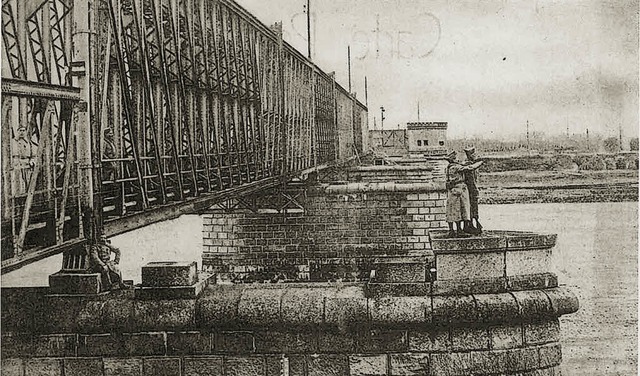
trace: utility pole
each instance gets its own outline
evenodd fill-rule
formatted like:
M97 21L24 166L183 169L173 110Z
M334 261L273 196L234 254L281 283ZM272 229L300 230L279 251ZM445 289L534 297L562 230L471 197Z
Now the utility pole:
M351 61L350 44L348 47L348 91L351 96L352 85L351 84Z
M529 122L527 119L526 126L526 133L527 149L530 154L530 141L529 126Z
M619 128L619 151L622 151L623 149L623 144L622 129L620 125Z
M365 99L365 105L368 109L368 93L367 80L367 76L365 76L364 81Z
M311 60L311 29L310 24L311 20L310 13L311 15L310 6L310 0L307 0L306 11L307 9L307 26L308 56L309 60Z
M384 125L385 115L384 117L385 110L383 106L380 107L381 113L381 129L384 129Z
M587 147L587 151L590 151L589 133L589 132L588 128L586 128L586 135Z
M418 122L420 122L420 101L418 101L417 104L417 108Z

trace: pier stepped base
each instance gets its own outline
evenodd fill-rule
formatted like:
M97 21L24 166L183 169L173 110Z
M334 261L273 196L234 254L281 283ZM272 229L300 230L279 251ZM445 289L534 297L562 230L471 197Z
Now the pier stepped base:
M558 285L557 277L549 270L551 250L555 244L555 236L510 232L488 232L483 237L459 240L443 237L443 233L431 233L432 254L427 258L426 252L409 255L372 258L371 280L358 282L330 282L227 284L214 284L209 275L196 273L197 265L166 262L143 266L143 283L133 289L91 294L62 294L51 288L2 288L1 300L2 339L1 354L3 375L173 375L177 376L218 375L300 376L395 375L559 375L562 358L559 317L578 311L578 300L569 288ZM168 289L188 289L189 294L166 294Z

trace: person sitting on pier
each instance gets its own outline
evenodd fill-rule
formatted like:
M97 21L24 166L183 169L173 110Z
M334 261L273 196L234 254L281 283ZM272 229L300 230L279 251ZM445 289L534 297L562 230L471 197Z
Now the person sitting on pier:
M90 269L93 272L99 272L102 276L102 285L104 286L104 290L111 290L119 288L123 289L128 287L123 282L121 274L118 265L120 261L121 251L116 247L112 246L106 236L102 235L100 238L99 242L91 246L89 251ZM115 254L114 260L111 262L111 253Z
M464 165L458 162L456 152L454 150L445 157L449 162L446 171L446 186L448 193L446 209L446 218L449 228L449 237L469 237L471 229L470 205L469 192L465 180L465 172L469 171L473 171L481 166L484 162L480 161L468 165ZM454 231L454 224L458 226Z

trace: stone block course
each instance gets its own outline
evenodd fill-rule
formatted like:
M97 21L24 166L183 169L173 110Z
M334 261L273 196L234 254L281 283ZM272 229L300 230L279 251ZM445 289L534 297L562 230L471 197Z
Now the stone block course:
M432 297L432 319L434 323L442 324L449 323L473 323L478 322L479 316L474 297L472 294L467 296L436 296Z
M560 328L558 318L529 322L523 323L524 340L527 345L535 345L544 344L552 342L558 342L560 337Z
M145 358L143 361L143 375L148 376L181 376L181 358Z
M431 354L430 361L430 376L463 376L471 374L472 366L471 353L459 353L439 353Z
M452 351L488 350L491 344L489 331L486 326L478 325L470 325L461 327L455 326L450 329L452 343L451 344Z
M9 376L24 376L24 363L23 359L15 358L9 358L3 356L1 361L2 375Z
M539 368L543 368L556 366L560 364L562 359L561 348L560 343L549 343L551 344L542 345L538 347L539 357L540 361Z
M377 299L369 304L369 310L372 323L395 322L399 324L420 324L430 322L431 318L431 297L408 297L401 299L390 297Z
M139 358L103 358L104 370L104 376L134 376L142 374L143 361Z
M224 374L223 358L219 356L211 356L209 357L187 357L183 358L183 376L199 376L220 375Z
M349 353L355 351L358 345L358 334L350 331L332 331L322 330L317 333L318 349L319 353Z
M387 362L387 354L383 355L349 355L349 375L354 376L386 376L388 367Z
M509 349L523 346L523 329L521 324L505 324L491 327L490 328L491 349Z
M234 356L224 358L224 376L263 376L266 372L266 365L264 359L260 357Z
M241 332L243 331L227 332L218 332L214 334L214 342L215 344L214 349L215 353L248 354L254 353L256 348L254 336L252 332Z
M53 358L34 358L25 360L24 367L25 375L42 376L62 376L63 374L62 360Z
M506 257L505 261L506 265L506 276L513 276L548 273L551 269L551 251L550 247L545 249L532 249L510 250L506 250Z
M349 374L349 357L346 355L329 355L323 354L315 355L315 354L307 357L307 376L340 376Z
M160 332L156 333L127 333L122 335L123 344L125 353L130 356L141 356L166 355L166 333Z
M134 304L134 314L132 318L132 323L133 327L140 331L161 329L166 330L178 330L190 328L195 325L195 299L176 299L172 300L136 300Z
M429 364L430 356L428 353L407 353L403 354L389 354L389 374L393 376L405 376L424 375L430 373L430 368Z
M506 293L500 294L478 294L474 295L475 300L481 321L487 323L508 321L520 316L520 312L518 302L512 294Z
M84 335L80 334L78 338L78 342L77 355L83 357L110 356L119 356L125 354L124 343L120 335L116 334L100 334Z
M358 351L364 353L379 353L402 352L408 351L408 332L404 330L388 331L390 330L368 330L360 333L357 344Z
M210 354L212 351L212 334L206 332L192 331L190 332L170 332L166 333L167 341L167 355L199 355Z
M309 333L271 331L259 331L254 332L255 344L256 353L310 353L317 349L317 337Z
M428 331L415 331L413 330L408 332L409 348L410 352L442 352L449 351L453 348L450 330L448 327L436 327Z
M437 276L438 280L476 279L497 278L504 277L505 268L504 251L495 251L497 252L468 253L452 254L454 253L440 254L436 253L436 260Z
M32 357L33 351L33 335L28 333L8 333L5 331L2 335L0 344L1 358L23 357L27 354Z
M33 339L33 357L72 357L76 355L77 338L77 334L70 334L66 335L53 335L35 336Z
M102 358L65 358L63 362L64 372L64 376L78 376L101 375L103 374L103 362Z

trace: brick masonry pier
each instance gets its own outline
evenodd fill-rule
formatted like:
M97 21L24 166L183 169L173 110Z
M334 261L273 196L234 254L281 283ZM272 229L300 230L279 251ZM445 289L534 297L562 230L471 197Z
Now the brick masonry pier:
M429 166L380 166L374 175L365 168L349 170L349 181L308 185L223 204L205 214L203 266L199 271L195 263L151 262L142 269L142 284L133 289L80 295L49 288L2 289L2 375L159 375L186 376L204 375L311 376L382 375L386 376L431 375L559 375L562 358L559 317L578 311L578 300L568 288L559 285L550 260L557 236L514 231L487 231L480 237L452 239L446 237L444 216L445 194L440 168ZM388 181L376 181L387 170Z

